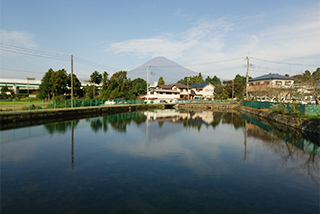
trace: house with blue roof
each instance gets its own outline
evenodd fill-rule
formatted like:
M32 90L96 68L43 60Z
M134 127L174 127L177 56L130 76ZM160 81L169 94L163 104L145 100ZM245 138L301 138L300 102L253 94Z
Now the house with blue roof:
M284 97L288 95L289 95L293 96L289 93L292 93L292 89L294 89L294 78L277 74L267 74L249 80L248 83L248 96L250 97L267 96L272 97L277 96Z
M198 97L202 99L214 99L214 88L215 88L211 83L207 82L204 83L196 84L190 86L191 91L190 94L194 97Z

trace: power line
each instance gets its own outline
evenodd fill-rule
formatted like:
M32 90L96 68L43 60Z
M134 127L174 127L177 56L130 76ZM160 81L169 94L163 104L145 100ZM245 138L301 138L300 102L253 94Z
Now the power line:
M268 60L262 59L251 57L251 59L255 59L261 61L272 63L281 64L291 65L302 66L318 66L320 65L307 64L291 63L281 62Z
M13 69L4 68L0 68L0 70L11 71L20 72L33 73L42 74L40 72L30 71L23 70Z
M33 56L45 58L55 59L57 60L70 61L70 56L66 54L62 54L44 51L26 48L0 43L0 50L8 52L20 54ZM104 69L109 70L116 70L118 69L114 68L90 61L79 57L75 57L74 60L77 63L92 67Z
M197 64L193 64L185 65L186 66L196 66L200 65L215 64L225 62L235 61L236 60L243 59L243 57L239 57L237 58L236 58L224 60L212 62L201 63Z
M50 52L37 50L33 49L25 48L11 45L3 44L5 43L0 43L0 50L9 52L14 53L28 55L45 58L48 58L60 60L69 61L69 55L63 54L54 53Z
M74 61L80 63L78 64L86 65L91 67L95 67L107 70L121 70L113 67L107 66L97 63L84 59L83 59L79 57L74 57ZM107 68L109 69L106 69Z

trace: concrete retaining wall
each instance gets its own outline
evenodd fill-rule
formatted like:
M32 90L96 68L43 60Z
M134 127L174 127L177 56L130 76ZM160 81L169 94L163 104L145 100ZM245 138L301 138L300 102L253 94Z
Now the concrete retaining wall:
M269 123L274 126L275 126L279 127L279 123L280 125L281 130L286 129L286 128L282 126L286 126L290 127L294 129L297 129L306 133L310 133L312 134L319 135L320 137L320 121L312 121L302 118L298 118L282 114L274 113L268 111L264 111L257 109L249 107L239 106L238 111L245 114L253 115L257 117L265 119Z
M181 110L225 110L234 109L240 105L236 103L185 103L181 104L178 104L174 107Z
M47 123L52 122L57 122L66 120L70 120L86 118L97 116L104 116L113 114L145 110L150 109L156 109L163 108L163 105L151 104L153 105L148 104L144 105L134 105L112 106L84 107L78 108L73 108L50 110L35 110L28 112L6 113L0 115L1 121L1 130L3 130L18 127L29 126Z

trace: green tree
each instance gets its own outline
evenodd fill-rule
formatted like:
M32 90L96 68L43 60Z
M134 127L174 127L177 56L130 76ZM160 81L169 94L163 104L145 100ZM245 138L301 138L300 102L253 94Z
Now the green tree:
M139 78L132 80L132 86L131 95L130 95L132 99L134 99L139 96L146 93L147 85L146 81L140 78Z
M246 77L244 76L240 76L242 75L237 74L234 79L235 84L236 83L239 83L243 85L244 87L246 84Z
M104 72L102 75L102 90L101 90L104 97L106 95L107 87L108 78L109 74L105 71Z
M90 76L90 83L93 83L99 85L102 79L102 75L97 71L94 71ZM96 90L97 91L95 84L93 87L93 92L92 90L93 96L93 98L96 94Z
M73 74L73 89L76 97L77 96L80 94L81 88L81 83L75 74ZM68 87L72 88L71 87L71 72L68 76L67 83Z
M185 78L180 80L176 83L180 83L186 85L188 84L190 86L194 84L199 84L204 82L203 78L201 73L198 74L198 75L190 77L183 77Z
M316 71L313 72L312 75L315 81L319 80L320 78L320 68L319 66L316 70Z
M205 82L209 82L213 85L216 86L221 85L221 81L216 75L212 78L211 78L208 76L205 80Z
M52 91L52 87L51 76L52 76L54 72L52 68L50 68L44 75L41 81L41 83L39 87L40 91L38 95L36 96L40 99L46 99L50 100L50 96Z
M2 95L6 95L6 92L10 92L11 93L7 85L7 83L5 86L1 87L1 93Z
M99 85L102 79L102 75L97 71L94 71L90 76L90 82L93 83L97 84Z
M165 85L165 81L164 81L163 77L159 77L158 84L159 85Z
M129 98L130 96L130 92L132 87L131 84L131 80L129 79L127 79L127 72L125 71L120 71L113 74L108 83L107 92L107 96L110 98Z
M52 74L50 77L50 81L52 85L51 90L54 96L57 95L61 95L65 93L66 93L67 85L67 77L68 79L67 73L65 69L61 69L57 71L52 73Z

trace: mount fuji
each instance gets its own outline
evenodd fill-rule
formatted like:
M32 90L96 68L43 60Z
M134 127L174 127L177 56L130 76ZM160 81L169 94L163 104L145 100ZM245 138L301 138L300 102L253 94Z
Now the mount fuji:
M182 79L187 76L194 76L199 74L186 68L164 57L156 57L152 59L134 69L130 71L128 71L127 76L132 79L141 78L145 80L147 79L147 66L149 66L149 81L150 83L155 82L159 80L159 77L163 77L163 78L166 83L167 84L171 83L175 83L179 80Z

